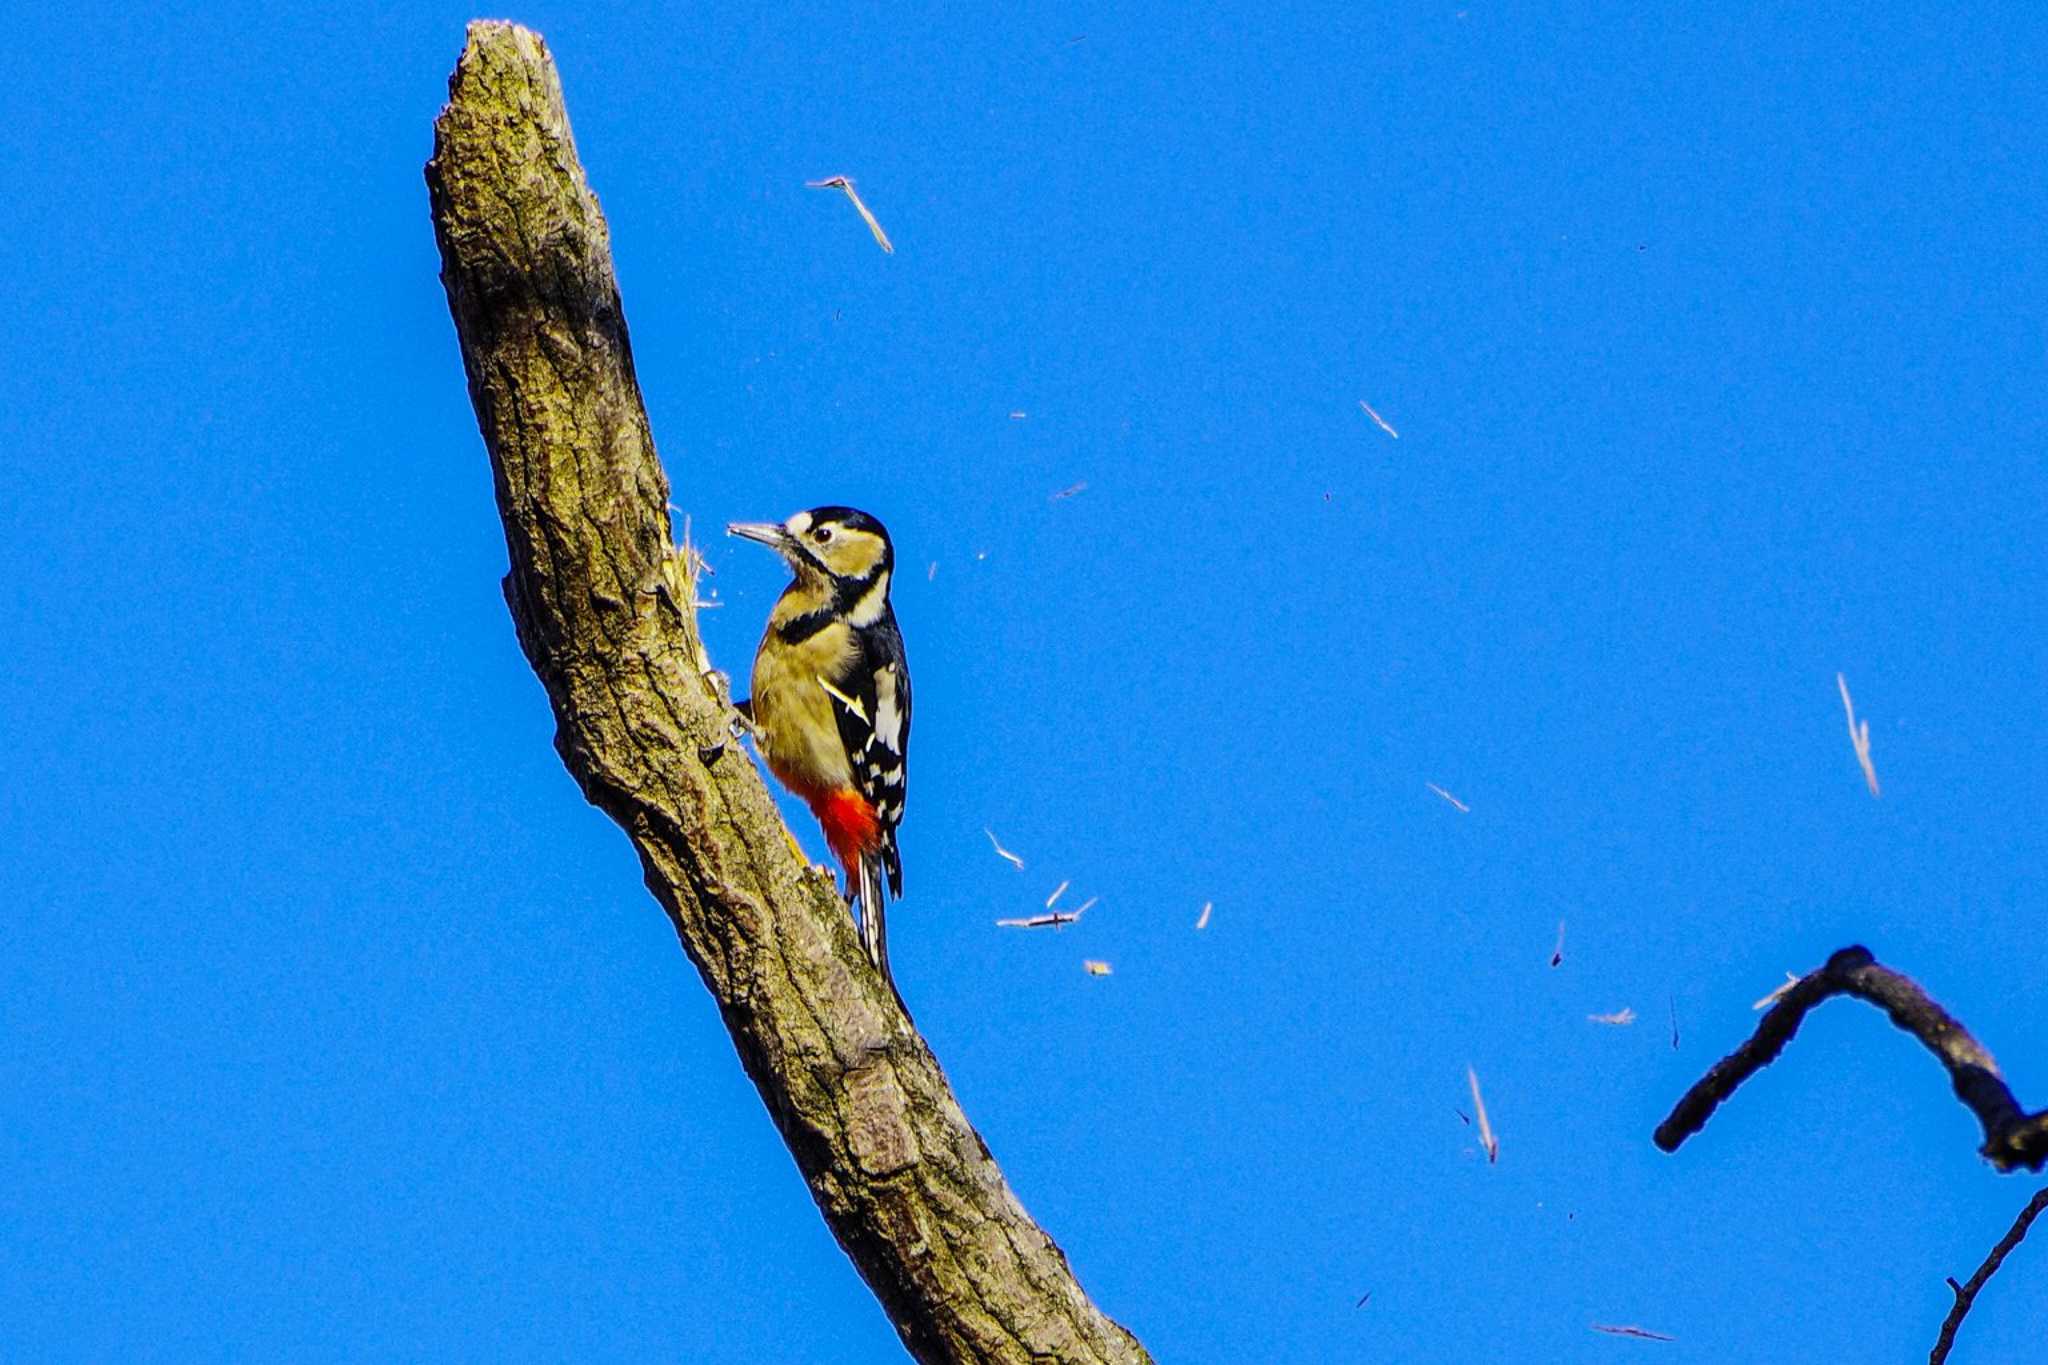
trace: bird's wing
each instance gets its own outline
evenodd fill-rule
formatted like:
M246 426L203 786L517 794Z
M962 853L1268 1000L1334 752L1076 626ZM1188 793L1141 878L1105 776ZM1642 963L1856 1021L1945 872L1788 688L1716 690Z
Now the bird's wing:
M841 694L833 709L856 785L875 810L884 835L884 860L893 893L901 894L901 874L895 848L894 831L902 817L906 787L906 763L911 711L911 690L901 637L892 613L858 634L860 649L846 678L834 685Z

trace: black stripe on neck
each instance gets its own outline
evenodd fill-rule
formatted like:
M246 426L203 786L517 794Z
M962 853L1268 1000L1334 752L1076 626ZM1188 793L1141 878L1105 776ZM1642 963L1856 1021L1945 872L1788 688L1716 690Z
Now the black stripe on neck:
M829 605L796 616L778 626L776 633L784 643L794 645L810 639L839 618L839 612Z

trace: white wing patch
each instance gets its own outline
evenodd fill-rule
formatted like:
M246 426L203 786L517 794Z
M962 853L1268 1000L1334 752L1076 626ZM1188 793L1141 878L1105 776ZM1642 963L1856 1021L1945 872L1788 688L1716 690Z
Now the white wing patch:
M900 754L902 747L903 718L898 696L897 670L893 664L878 671L876 678L876 714L874 718L874 740L878 740L893 754Z
M902 816L906 776L903 751L906 724L898 667L892 664L875 671L874 715L869 733L852 760L863 792L873 801L884 825L893 828Z

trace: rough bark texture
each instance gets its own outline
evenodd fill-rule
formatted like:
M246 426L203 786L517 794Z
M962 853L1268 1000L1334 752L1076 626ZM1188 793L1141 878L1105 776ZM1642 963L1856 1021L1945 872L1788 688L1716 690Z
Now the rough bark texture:
M728 733L729 713L711 683L695 623L689 565L672 548L667 486L639 396L603 218L575 154L555 67L538 35L504 22L472 24L426 172L445 285L481 430L492 462L511 566L505 589L520 641L554 708L559 753L587 796L630 834L652 889L716 1000L741 1058L835 1235L921 1361L1143 1361L1142 1347L1087 1299L1057 1247L1021 1207L957 1103L933 1056L862 953L831 880L799 860L754 766Z
M1980 1152L2001 1171L2039 1170L2048 1159L2048 1111L2030 1114L2023 1110L2004 1081L1991 1055L1971 1034L1910 979L1877 963L1866 947L1854 946L1837 951L1825 965L1796 982L1762 1018L1753 1036L1710 1070L1682 1099L1656 1131L1653 1139L1662 1150L1673 1151L1703 1127L1717 1107L1751 1076L1776 1059L1811 1009L1837 994L1859 997L1886 1011L1894 1024L1918 1038L1948 1069L1956 1097L1978 1117L1986 1138Z

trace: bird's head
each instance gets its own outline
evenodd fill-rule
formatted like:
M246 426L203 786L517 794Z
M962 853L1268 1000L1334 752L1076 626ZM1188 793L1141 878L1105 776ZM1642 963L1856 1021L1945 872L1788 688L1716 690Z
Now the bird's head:
M862 511L842 506L826 506L798 512L782 523L732 523L726 533L770 546L786 561L798 580L841 585L868 584L885 579L893 567L893 549L886 530L876 518Z

